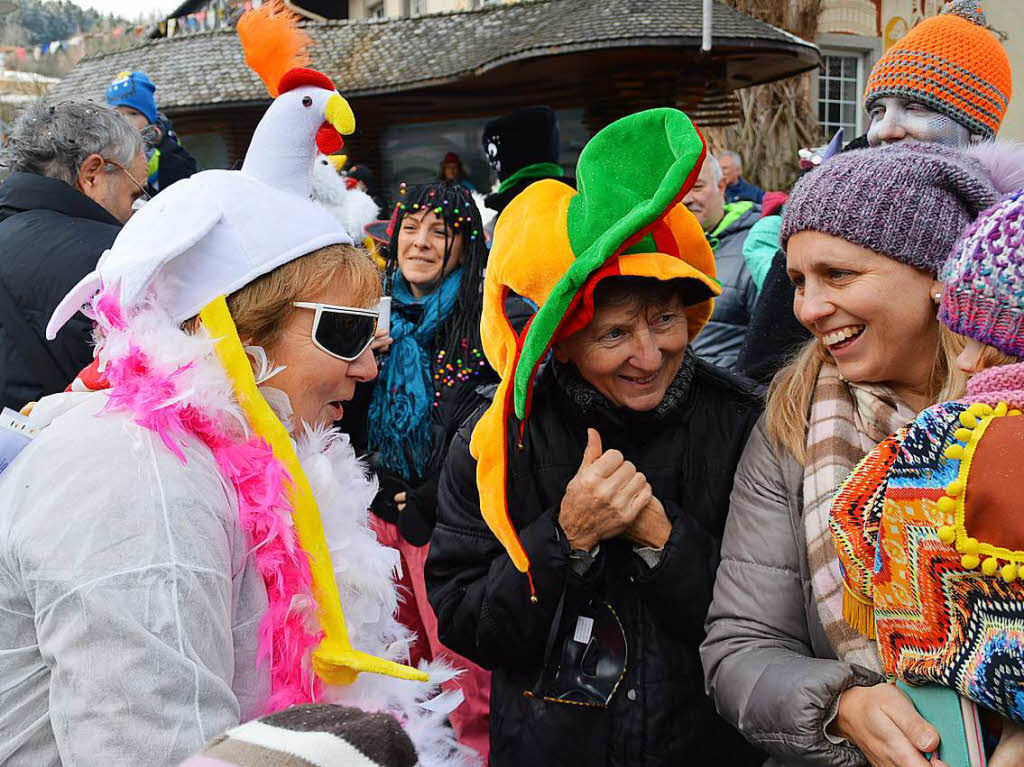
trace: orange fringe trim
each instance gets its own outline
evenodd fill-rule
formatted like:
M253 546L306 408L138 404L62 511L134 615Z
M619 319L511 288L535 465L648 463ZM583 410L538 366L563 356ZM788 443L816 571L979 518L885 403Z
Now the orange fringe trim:
M873 603L869 600L851 590L848 584L844 583L842 595L843 600L842 609L842 616L853 629L871 639L876 639L876 630Z
M245 12L238 21L237 28L247 65L260 76L272 98L279 96L279 84L285 73L295 68L307 66L311 61L307 52L313 41L309 34L298 26L299 16L284 6L282 0L272 0L259 7Z

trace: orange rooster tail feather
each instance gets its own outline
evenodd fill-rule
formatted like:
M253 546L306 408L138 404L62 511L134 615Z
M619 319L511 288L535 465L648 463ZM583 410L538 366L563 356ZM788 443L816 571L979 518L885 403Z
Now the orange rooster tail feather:
M298 26L299 16L285 7L282 0L272 0L244 13L238 22L237 29L247 65L260 76L272 98L279 96L279 83L284 74L293 68L307 66L311 61L307 51L312 43L312 37Z

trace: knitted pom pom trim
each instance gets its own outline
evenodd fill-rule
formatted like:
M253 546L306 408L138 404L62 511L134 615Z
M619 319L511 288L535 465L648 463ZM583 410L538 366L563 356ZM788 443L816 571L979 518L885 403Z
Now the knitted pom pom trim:
M968 570L981 569L985 576L994 576L998 571L1008 584L1024 574L1024 551L1012 550L979 540L971 536L966 528L966 498L967 482L978 445L988 427L996 418L1022 416L1021 410L1011 410L1004 401L994 407L980 403L972 403L959 417L961 427L954 433L957 441L946 449L945 456L948 460L960 462L957 478L946 487L946 494L938 500L939 510L945 515L952 515L952 524L943 525L938 530L938 537L944 544L953 544L961 555L961 565Z

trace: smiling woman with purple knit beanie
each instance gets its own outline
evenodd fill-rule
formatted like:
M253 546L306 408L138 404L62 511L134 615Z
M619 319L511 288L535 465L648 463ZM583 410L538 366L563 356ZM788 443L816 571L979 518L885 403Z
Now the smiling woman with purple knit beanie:
M867 452L930 405L962 395L966 378L954 365L963 341L938 322L939 267L965 228L996 199L1006 180L994 178L990 168L1009 158L1019 163L1020 153L987 145L966 152L941 145L909 142L839 154L799 181L786 207L781 235L790 277L796 287L793 312L814 337L773 381L764 418L753 433L736 473L715 593L702 652L708 687L723 715L781 764L925 764L920 753L937 745L938 735L896 688L884 684L883 667L874 643L846 625L842 608L842 575L828 526L832 494Z

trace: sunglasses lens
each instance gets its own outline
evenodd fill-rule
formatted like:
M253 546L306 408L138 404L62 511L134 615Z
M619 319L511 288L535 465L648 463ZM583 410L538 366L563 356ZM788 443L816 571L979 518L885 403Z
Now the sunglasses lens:
M348 358L355 358L363 351L372 339L376 331L377 319L373 316L346 313L324 310L320 316L320 320L315 332L316 341L324 348L338 356Z

